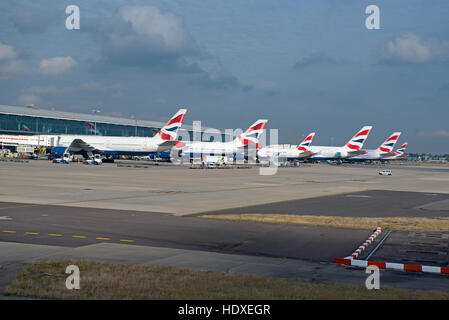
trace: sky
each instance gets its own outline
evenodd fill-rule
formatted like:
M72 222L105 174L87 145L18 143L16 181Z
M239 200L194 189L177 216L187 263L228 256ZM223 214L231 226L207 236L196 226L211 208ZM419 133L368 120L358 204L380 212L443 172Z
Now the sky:
M37 108L87 113L99 108L101 114L146 120L164 121L180 107L188 108L185 124L200 120L204 126L219 128L246 128L257 119L269 119L268 129L279 129L279 142L296 144L310 132L316 132L314 145L343 145L362 125L373 125L373 131L365 144L365 148L377 148L393 131L402 131L400 142L409 142L408 152L449 153L449 2L445 0L428 1L422 0L327 0L313 1L291 0L166 0L162 1L144 0L3 0L0 4L0 104L23 106L33 102ZM376 4L380 10L380 29L367 30L365 8ZM66 29L66 8L74 4L80 9L80 30Z

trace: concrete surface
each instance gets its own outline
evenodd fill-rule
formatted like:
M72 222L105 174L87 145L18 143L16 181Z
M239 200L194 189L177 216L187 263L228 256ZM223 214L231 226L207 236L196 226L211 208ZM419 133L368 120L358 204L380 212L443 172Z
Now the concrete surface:
M318 215L325 216L358 217L449 217L449 194L383 190L371 190L354 193L342 194L315 198L285 201L276 203L221 210L209 212L209 214L249 213L272 214Z
M224 273L235 274L247 274L272 277L299 278L322 282L358 285L364 285L367 276L363 270L348 268L331 263L316 263L292 259L249 256L218 253L179 249L148 247L150 246L133 246L120 244L104 243L75 248L36 245L0 242L0 265L23 265L28 262L53 259L88 259L94 261L110 262L143 265L158 265L180 267L198 270L207 270ZM381 270L381 287L398 287L414 289L449 291L445 277L440 275L425 275L426 281L422 281L422 275L416 275L412 277L408 273L392 271L388 272ZM0 272L0 283L5 283L5 274ZM4 253L12 251L16 251L14 257L10 257Z
M26 163L17 163L1 162L0 167L1 182L0 187L0 201L39 204L52 204L96 208L101 208L187 214L288 200L292 200L350 192L357 192L367 190L387 190L438 193L449 193L449 168L414 168L398 166L333 166L325 164L308 165L292 168L279 168L276 175L268 176L260 176L258 168L225 170L215 169L194 170L177 166L151 166L147 168L135 168L119 167L115 164L107 164L96 166L54 164L47 161L30 161ZM384 168L392 168L393 176L379 176L378 171Z

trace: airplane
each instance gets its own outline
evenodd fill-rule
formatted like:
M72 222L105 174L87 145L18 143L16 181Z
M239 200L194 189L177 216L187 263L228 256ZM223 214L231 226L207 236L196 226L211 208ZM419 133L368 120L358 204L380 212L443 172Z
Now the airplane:
M9 145L20 145L43 146L52 148L52 156L57 159L67 153L74 154L83 154L84 157L92 158L93 154L99 154L107 156L118 155L147 155L154 152L161 152L168 151L178 143L177 138L178 130L181 126L185 117L187 109L179 109L177 113L152 137L126 137L112 136L90 135L52 135L10 136L8 135L0 136L0 142Z
M364 126L361 130L356 133L345 145L340 147L330 146L310 146L309 151L313 153L309 160L337 160L344 159L356 156L365 153L365 150L362 150L363 145L369 134L373 126Z
M377 149L372 149L366 150L366 153L353 157L346 159L346 161L351 162L357 162L377 160L389 157L394 155L393 150L394 146L398 140L402 132L395 132L387 138Z
M177 113L152 137L128 137L85 135L61 135L58 140L57 146L52 149L52 156L59 156L64 153L74 153L86 155L90 158L94 154L99 154L107 156L118 155L148 155L149 153L167 151L176 145L177 133L183 122L187 111L186 109L179 109Z
M311 132L297 147L285 147L281 145L272 145L261 148L258 152L259 159L269 159L277 156L279 160L280 159L285 159L289 160L298 159L309 157L313 154L308 148L312 142L316 132Z
M408 145L408 142L405 142L395 151L393 156L384 158L380 160L398 160L407 158L407 155L405 155L405 151Z
M224 142L205 142L201 141L185 142L180 142L177 147L179 156L186 155L186 154L192 157L196 155L213 154L218 155L234 155L243 151L245 147L253 145L257 148L261 148L258 139L259 135L262 134L267 124L268 120L258 120L236 138L232 141Z

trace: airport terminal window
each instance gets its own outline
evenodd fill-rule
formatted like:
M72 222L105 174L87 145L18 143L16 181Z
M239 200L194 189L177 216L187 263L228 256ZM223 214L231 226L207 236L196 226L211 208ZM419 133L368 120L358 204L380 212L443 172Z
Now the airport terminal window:
M53 134L73 134L115 136L124 136L129 137L133 136L146 137L152 137L160 128L153 127L131 126L121 125L102 123L91 121L68 120L60 119L37 117L25 116L4 114L0 114L0 130L5 131L10 131L38 133ZM180 129L178 139L181 140L188 140L193 141L193 132L184 129ZM223 134L223 142L225 137Z

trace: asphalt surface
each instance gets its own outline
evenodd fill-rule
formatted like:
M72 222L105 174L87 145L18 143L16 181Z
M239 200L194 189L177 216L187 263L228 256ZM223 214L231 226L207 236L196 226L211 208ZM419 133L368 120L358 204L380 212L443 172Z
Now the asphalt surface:
M310 215L352 217L449 217L449 202L448 205L437 210L430 210L422 207L431 208L433 203L439 203L449 200L449 194L444 194L420 192L413 192L382 190L372 190L368 191L305 199L281 202L269 204L244 207L215 211L209 211L208 214L240 214L244 213L275 214Z
M383 261L397 263L401 263L430 266L445 267L449 266L449 231L444 232L428 231L411 232L403 231L393 231L379 249L373 252L369 260L374 261ZM364 260L370 252L375 246L372 247L361 255L360 259Z
M347 255L370 235L370 231L340 229L334 228L282 225L218 220L147 212L46 205L34 205L15 203L0 203L0 241L60 246L77 247L103 242L120 243L124 244L208 251L226 253L298 259L323 262L331 262L336 257Z

